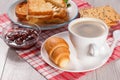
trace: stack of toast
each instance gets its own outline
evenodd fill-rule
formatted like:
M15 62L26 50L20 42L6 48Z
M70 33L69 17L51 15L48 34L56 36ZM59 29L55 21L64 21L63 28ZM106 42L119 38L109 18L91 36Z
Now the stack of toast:
M27 0L27 2L23 2L17 5L15 9L16 16L17 16L19 21L24 22L26 22L32 24L56 24L65 22L69 20L69 16L67 10L67 4L63 1L65 0Z

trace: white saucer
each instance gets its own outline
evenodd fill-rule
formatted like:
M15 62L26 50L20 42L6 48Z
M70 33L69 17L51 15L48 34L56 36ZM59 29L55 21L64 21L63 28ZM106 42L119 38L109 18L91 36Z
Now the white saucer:
M70 48L69 47L70 53L70 62L68 66L64 69L57 66L52 62L51 61L49 58L47 53L44 47L44 45L45 41L42 45L41 48L41 55L45 62L49 64L51 66L60 70L70 72L84 72L96 69L100 67L107 62L107 61L111 55L113 53L110 53L110 48L106 42L105 44L100 50L100 54L96 56L93 57L89 56L85 58L81 59L78 59L76 56L76 51L75 51L73 46L69 38L69 36L68 31L64 31L66 32L62 32L54 35L52 36L57 36L63 38L68 43Z

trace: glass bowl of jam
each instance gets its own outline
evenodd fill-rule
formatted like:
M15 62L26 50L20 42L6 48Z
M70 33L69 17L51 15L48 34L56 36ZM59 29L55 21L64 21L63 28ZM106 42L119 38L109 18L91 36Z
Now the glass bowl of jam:
M30 48L36 44L39 40L39 36L40 30L29 28L11 28L9 29L4 29L3 32L4 30L3 38L6 44L13 48L20 49L26 49Z

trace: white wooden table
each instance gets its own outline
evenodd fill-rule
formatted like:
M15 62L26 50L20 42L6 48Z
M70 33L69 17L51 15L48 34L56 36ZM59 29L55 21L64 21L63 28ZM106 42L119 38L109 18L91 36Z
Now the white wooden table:
M2 39L0 39L0 80L47 80L36 71L27 63L17 55L15 51L10 48L4 43ZM92 72L81 78L81 80L120 80L120 60L116 60L118 61L115 61L98 69L93 72ZM116 11L120 13L120 0L85 0L87 1L94 6L99 6L107 4L111 5ZM16 1L17 0L0 0L0 14L2 14L6 12L8 8L12 3Z

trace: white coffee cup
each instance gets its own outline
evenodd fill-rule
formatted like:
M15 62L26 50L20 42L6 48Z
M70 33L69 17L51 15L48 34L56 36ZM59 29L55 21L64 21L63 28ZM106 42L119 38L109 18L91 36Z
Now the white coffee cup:
M108 27L102 20L94 18L80 18L76 19L70 22L70 24L68 26L69 36L72 43L77 53L78 58L85 58L87 56L93 57L99 54L99 52L98 52L101 47L104 46L106 40L108 35Z

